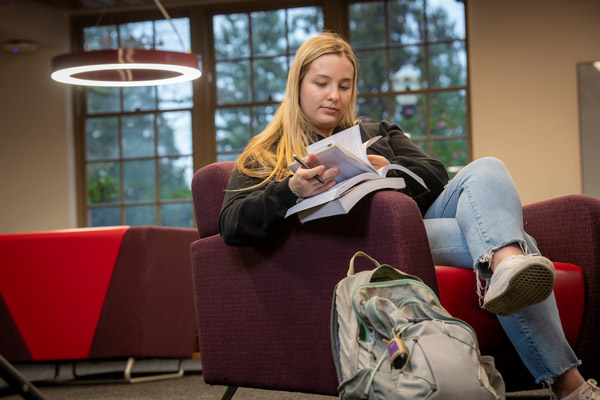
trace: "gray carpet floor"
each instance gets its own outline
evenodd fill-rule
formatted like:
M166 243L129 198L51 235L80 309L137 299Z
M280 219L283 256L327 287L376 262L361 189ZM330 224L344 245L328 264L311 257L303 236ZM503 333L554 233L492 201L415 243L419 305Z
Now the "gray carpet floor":
M197 400L220 399L227 388L220 386L212 386L205 384L200 373L189 373L180 378L165 380L132 384L124 383L73 383L44 385L38 384L37 387L47 400L64 400L68 399L89 400L123 399L138 400ZM313 395L287 392L240 388L234 395L233 400L333 400L337 397ZM539 390L534 392L520 393L512 393L508 398L522 400L543 400L548 399L547 391ZM0 398L4 400L18 400L22 398L17 395L11 395Z
M61 400L66 399L89 400L123 399L140 400L196 400L221 399L227 388L223 386L210 386L205 383L202 376L200 360L184 360L181 365L178 360L146 360L135 362L131 371L131 377L159 374L173 374L181 367L186 372L182 377L135 383L126 383L123 378L126 360L97 362L83 362L63 364L50 364L38 363L17 365L18 369L25 379L30 380L47 400ZM333 400L337 397L255 389L239 388L232 400ZM522 400L548 400L548 391L540 389L532 392L510 393L507 398ZM0 378L0 400L15 400L22 399L20 395L9 394L6 384Z

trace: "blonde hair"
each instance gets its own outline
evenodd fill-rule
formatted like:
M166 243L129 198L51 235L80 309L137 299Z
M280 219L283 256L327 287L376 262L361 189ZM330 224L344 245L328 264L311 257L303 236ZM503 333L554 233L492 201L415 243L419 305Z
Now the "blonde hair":
M271 121L260 134L252 138L237 161L236 166L239 171L249 176L264 179L261 183L250 188L258 187L270 181L281 181L291 174L287 167L293 158L293 153L302 156L306 156L306 147L310 144L309 135L313 133L313 128L301 108L300 103L300 86L302 81L313 61L322 56L331 54L344 55L352 64L354 68L354 73L351 91L351 98L347 109L333 132L348 128L356 124L354 107L356 102L357 64L356 58L350 45L344 38L337 34L326 32L319 36L309 39L301 45L296 54L289 70L285 97Z

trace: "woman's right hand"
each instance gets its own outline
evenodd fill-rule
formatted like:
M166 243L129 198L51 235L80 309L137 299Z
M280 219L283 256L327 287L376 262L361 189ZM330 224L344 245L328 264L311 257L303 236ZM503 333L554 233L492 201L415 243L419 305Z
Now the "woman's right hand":
M318 166L310 169L298 168L294 175L289 179L289 185L292 190L303 198L311 197L324 192L336 184L334 179L339 173L339 169L335 167L326 170L322 164ZM306 160L306 164L310 166L315 158L314 154L310 153ZM323 178L324 183L320 183L314 176L319 175Z

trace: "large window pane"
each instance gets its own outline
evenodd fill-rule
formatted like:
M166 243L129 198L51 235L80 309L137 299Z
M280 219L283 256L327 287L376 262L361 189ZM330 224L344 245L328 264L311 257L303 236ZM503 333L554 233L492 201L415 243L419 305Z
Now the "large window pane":
M86 121L86 160L113 159L119 157L118 117L105 117L103 118L88 118Z
M370 117L375 120L388 117L410 135L414 143L431 155L453 162L458 157L467 157L468 136L466 119L467 89L467 53L465 39L464 2L453 0L381 0L353 3L349 6L351 39L357 51L360 64L358 94L359 115ZM445 155L449 145L462 147L463 153L450 152L450 156ZM453 136L451 142L445 139Z
M123 116L121 120L122 122L122 140L123 158L129 158L154 156L154 114L143 114L139 115Z
M119 172L120 170L118 162L103 162L99 163L91 163L87 165L88 202L91 204L106 203L114 203L120 201L120 181Z
M285 35L286 31L285 22L285 10L274 10L276 11L257 12L251 13L252 23L252 35L253 57L264 56L282 55L286 54L287 46Z
M85 27L83 33L85 46L85 50L89 51L96 50L114 49L118 48L117 37L118 37L116 25L109 25L105 26Z
M169 110L187 108L191 108L193 105L193 83L190 81L173 84L157 86L158 100L158 109L163 110Z
M224 152L238 152L245 147L251 136L249 108L237 108L217 110L215 117L215 122L217 130L217 150L219 153Z
M391 44L411 44L424 42L424 23L423 0L397 0L388 2L389 28L389 39Z
M112 113L121 111L120 96L119 88L99 87L86 87L87 113L89 114Z
M156 182L155 165L154 160L142 160L140 161L131 161L123 162L124 196L126 202L137 202L156 201Z
M114 226L121 225L121 209L118 207L111 207L109 208L93 208L89 209L88 216L89 226L93 227L108 226Z
M131 206L125 207L125 224L134 226L147 225L157 225L156 205L145 205L143 206Z
M241 151L233 153L223 153L217 154L217 162L226 161L235 161L241 153Z
M380 97L362 97L358 99L357 104L357 116L364 117L372 121L378 122L385 119L389 119L389 116L387 112L387 97L384 96Z
M445 87L462 86L466 85L466 56L465 43L457 41L450 44L438 44L429 46L430 58L430 79L432 87Z
M162 224L161 213L164 207L177 202L175 209L192 209L190 185L193 171L192 154L192 130L193 82L145 87L106 88L100 87L84 87L86 95L85 109L81 114L84 120L86 176L87 222L89 226L100 226L126 224L133 225L151 225ZM190 51L190 22L188 18L171 19L176 29L166 20L127 22L116 25L83 28L84 39L90 42L82 47L86 50L116 48L119 42L124 47L176 51ZM180 214L165 207L167 224L174 226L193 226L193 217L177 218Z
M293 8L287 10L288 28L288 45L291 54L295 53L299 46L311 37L317 36L320 32L323 25L323 14L321 8L315 7L303 7L301 8Z
M241 61L239 62L218 62L216 66L217 78L217 95L219 104L224 104L243 103L251 101L250 74L250 61Z
M451 140L438 140L432 141L432 154L435 158L440 160L446 167L458 166L459 167L467 165L468 161L467 141L460 139L453 139Z
M451 39L466 39L465 30L466 26L464 4L462 1L452 0L427 0L428 32L430 42Z
M127 48L152 49L154 46L154 38L153 25L152 21L143 21L145 22L130 23L119 26L120 43L120 47Z
M159 50L183 52L189 51L191 47L190 40L190 26L188 18L172 18L171 20L176 30L174 30L171 24L168 20L155 21L155 34L156 32L155 48Z
M431 94L430 101L430 114L431 136L451 136L466 135L466 92L462 90L451 92L442 92Z
M412 91L427 88L427 78L424 49L422 46L408 46L390 50L390 78L392 87L392 91Z
M267 125L272 119L277 109L277 105L273 105L269 106L257 106L253 107L253 134L255 135L261 133Z
M427 133L426 114L426 96L423 94L408 94L404 95L397 95L392 98L392 121L399 125L405 133L409 133L413 139L414 138L425 137Z
M126 87L122 89L123 97L123 108L125 112L132 112L154 110L156 106L156 87L152 86L143 86L141 87Z
M161 158L159 162L159 174L160 196L161 200L191 199L191 182L193 174L193 160L191 156L186 157L168 158Z
M358 86L359 93L371 93L384 92L388 90L388 82L385 71L387 71L387 56L385 50L373 50L369 51L357 51L357 55L360 63Z
M355 3L349 6L351 38L352 45L356 48L361 48L386 45L386 33L385 6L384 2L380 1L379 2Z
M249 16L246 14L228 14L226 15L217 15L213 17L214 47L217 60L226 60L250 56L249 25Z
M254 61L253 65L254 71L253 81L255 97L254 101L260 102L265 101L282 101L284 97L287 77L287 56L273 58Z
M181 111L179 112L167 112L158 114L157 120L158 138L158 147L157 152L159 156L172 155L185 155L192 154L192 120L190 111Z
M166 226L188 227L190 228L194 227L194 210L192 204L186 203L183 204L180 203L176 204L168 204L162 205L160 209L161 215L161 225Z
M307 38L320 34L323 26L323 13L321 7L299 7L295 8L263 11L253 11L243 14L217 15L213 17L214 50L216 57L216 104L215 115L217 161L233 160L237 158L251 137L261 132L271 119L278 105L284 98L288 70L293 53Z

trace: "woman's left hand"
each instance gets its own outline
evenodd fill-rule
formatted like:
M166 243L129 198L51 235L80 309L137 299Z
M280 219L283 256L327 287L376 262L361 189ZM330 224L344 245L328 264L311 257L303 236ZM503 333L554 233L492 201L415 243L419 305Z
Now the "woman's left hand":
M369 154L370 155L367 155L368 159L371 164L375 169L379 169L389 164L390 164L389 160L382 156Z

